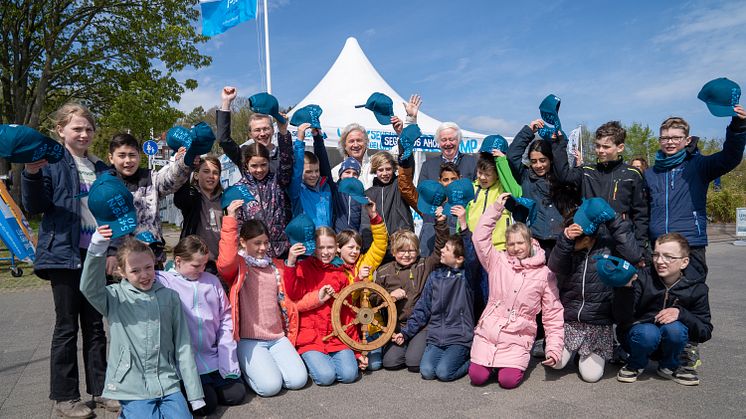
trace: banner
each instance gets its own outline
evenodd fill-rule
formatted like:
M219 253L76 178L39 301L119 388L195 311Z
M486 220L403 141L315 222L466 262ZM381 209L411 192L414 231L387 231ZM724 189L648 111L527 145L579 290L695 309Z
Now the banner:
M568 139L568 145L567 147L568 161L572 168L576 165L576 160L575 156L574 151L579 149L580 145L581 137L581 128L580 126L570 132Z
M205 36L213 36L223 33L234 26L246 21L256 18L257 4L257 0L200 0L202 16L202 34Z
M10 251L19 259L29 263L33 262L35 255L35 248L29 226L20 209L10 196L4 183L0 180L0 237Z

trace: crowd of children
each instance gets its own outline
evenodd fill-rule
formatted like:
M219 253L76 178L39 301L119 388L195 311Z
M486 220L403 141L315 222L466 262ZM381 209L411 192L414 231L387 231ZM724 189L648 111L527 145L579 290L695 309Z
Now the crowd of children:
M238 91L226 86L217 119L218 144L241 169L242 179L225 191L220 184L221 165L217 157L195 155L195 143L216 140L196 126L169 166L159 172L139 169L140 143L129 134L116 134L109 145L109 167L87 151L96 126L90 113L80 105L67 105L58 112L55 129L66 149L63 160L28 162L23 175L23 204L29 212L42 214L35 272L52 282L57 320L52 350L52 397L62 417L90 417L78 394L75 342L80 317L85 349L87 390L101 406L121 410L123 417L185 417L213 412L217 406L241 404L248 388L263 398L306 386L308 377L319 386L355 382L363 370L407 369L429 380L452 381L468 375L472 385L486 385L493 376L505 390L520 386L533 353L547 366L561 370L578 356L579 374L587 383L600 380L617 343L628 355L616 378L633 383L652 359L659 361L657 374L685 385L699 384L697 344L709 340L712 332L707 288L705 195L709 182L735 168L746 145L746 110L733 105L723 151L705 157L690 146L689 126L682 118L668 118L660 127L660 150L652 168L643 160L633 167L622 160L626 132L616 120L602 125L595 133L596 163L573 165L567 162L567 142L555 112L523 127L510 145L500 136L487 136L477 156L459 153L460 128L446 122L435 135L444 153L426 161L415 187L413 160L402 143L397 153L381 151L368 158L366 129L354 123L342 130L343 162L332 171L315 109L289 122L269 94L252 95L251 141L241 148L230 135L230 106ZM395 329L390 342L371 353L356 352L334 333L331 304L342 288L359 281L372 281L384 288L396 303L397 318L387 320ZM157 201L171 192L185 217L181 237L173 252L173 268L167 269ZM349 338L374 340L382 331L383 318L360 330L350 300L341 309L340 320ZM108 188L129 197L128 215L100 218L101 190ZM400 135L415 123L421 100L415 95L405 105L406 123L391 115L391 124ZM413 211L425 218L421 238L414 233ZM109 321L110 348L106 359L102 315ZM313 153L305 149L306 130L313 134ZM288 225L304 216L300 235ZM287 123L299 126L294 143ZM274 118L278 126L277 144L272 144ZM119 224L129 215L132 226L127 230ZM107 274L121 278L107 283ZM547 124L557 127L547 136Z

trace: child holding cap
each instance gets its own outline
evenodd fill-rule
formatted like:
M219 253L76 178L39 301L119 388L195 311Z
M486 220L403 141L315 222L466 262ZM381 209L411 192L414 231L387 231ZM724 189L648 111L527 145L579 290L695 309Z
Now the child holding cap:
M197 410L205 406L204 396L193 352L188 326L178 293L155 281L155 256L149 245L125 235L116 255L116 269L123 277L123 281L106 286L106 254L113 232L108 225L101 225L93 236L87 254L80 285L80 290L86 298L109 321L111 338L110 358L106 374L106 385L102 396L119 400L122 406L121 417L158 417L183 418L191 416L179 386L182 380L192 409Z
M157 268L162 268L166 260L165 247L165 241L162 236L162 231L159 204L161 198L177 191L188 179L191 172L191 165L195 161L187 162L183 161L188 151L184 146L178 150L175 156L175 160L159 171L140 168L140 144L134 136L126 133L121 133L114 135L109 144L109 160L112 165L111 173L120 178L133 195L137 216L137 227L133 234L145 233L148 237L148 241L156 256ZM116 252L123 239L113 239L107 260L107 274L112 274L117 264L116 257Z
M318 296L318 292L308 293L294 300L287 294L284 280L285 264L280 259L272 259L270 255L271 246L269 230L262 220L246 220L240 227L235 217L237 211L243 204L242 200L236 200L227 205L227 214L223 219L219 254L217 265L221 278L230 289L229 294L233 324L233 338L237 343L238 358L246 383L261 397L270 397L276 395L284 388L293 390L302 388L306 384L308 375L302 360L295 348L299 327L299 311L307 311L321 306L322 302Z
M299 325L297 339L295 345L306 365L310 376L317 385L328 386L337 381L344 383L352 383L358 378L358 369L367 369L367 358L352 351L338 337L330 335L332 328L331 319L332 295L348 285L348 280L343 267L332 263L338 251L335 232L330 227L318 227L315 236L315 249L312 256L298 262L298 256L308 253L306 247L301 241L293 245L289 249L287 262L284 269L284 283L290 299L296 302L309 294L317 294L320 306L305 310L299 309ZM350 324L355 314L345 306L341 312L342 323L350 325L346 331L347 335L356 340L358 336L357 326Z
M299 139L293 144L294 156L293 173L288 192L294 216L305 213L311 218L317 227L325 226L332 227L332 193L329 183L329 178L320 175L320 162L318 157L313 153L305 151L305 131L312 126L306 122L299 125L297 133ZM323 147L323 138L319 129L313 127L314 147L315 151L320 152L319 148ZM325 166L325 172L330 173L330 171ZM325 165L329 167L328 158Z
M658 359L657 374L680 384L690 386L700 384L695 370L682 364L680 356L688 341L700 343L710 340L713 329L708 297L708 288L702 278L685 276L684 271L690 262L688 241L680 233L668 233L658 237L652 257L653 268L646 267L634 272L634 268L625 270L620 267L615 271L622 271L621 278L613 278L617 272L606 269L599 270L602 279L617 279L613 305L614 318L618 325L617 334L622 345L629 354L628 363L619 370L617 378L620 382L635 382L647 365L650 358ZM694 270L691 275L699 275Z
M450 209L461 225L461 234L451 235L440 252L440 264L428 276L420 297L406 323L392 338L394 343L401 345L427 327L427 343L419 366L421 377L427 380L453 381L466 375L469 365L469 353L472 343L474 324L474 294L479 285L478 275L473 275L469 267L478 262L472 242L471 233L466 226L466 212L463 206L455 206Z
M543 364L553 366L561 361L564 344L564 331L563 310L554 274L546 267L544 252L525 224L518 222L509 226L506 233L506 251L498 251L492 246L491 233L495 225L503 215L506 201L511 195L504 193L487 210L478 225L473 237L476 253L482 265L489 273L489 293L487 305L474 332L469 375L473 385L484 385L495 370L500 387L508 389L516 388L521 382L530 359L530 349L536 336L536 314L542 312L546 335L546 356Z
M603 198L592 198L584 201L574 214L572 222L558 239L547 264L549 268L557 277L560 297L564 310L564 347L561 360L553 368L562 369L578 354L580 358L579 371L582 379L587 382L596 382L601 379L606 361L612 357L613 344L612 289L600 280L593 257L597 255L615 255L636 264L641 259L641 249L635 239L631 223L616 213Z
M37 276L50 282L55 312L55 326L51 341L49 398L55 401L56 414L72 416L93 414L92 410L80 399L77 346L79 329L82 335L86 384L86 389L96 402L115 412L120 405L115 401L102 398L106 365L106 340L102 316L83 297L79 289L83 263L91 237L96 228L96 221L88 206L87 193L98 176L108 170L108 165L89 151L96 129L95 121L90 111L80 104L67 103L54 113L54 131L64 145L63 160L50 164L45 160L26 164L21 177L22 205L29 214L42 214L34 263L34 271Z

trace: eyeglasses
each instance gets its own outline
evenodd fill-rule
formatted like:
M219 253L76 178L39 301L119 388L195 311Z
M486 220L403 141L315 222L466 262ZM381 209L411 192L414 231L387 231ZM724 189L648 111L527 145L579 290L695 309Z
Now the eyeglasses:
M418 250L414 249L401 249L396 251L397 254L408 254L406 253L412 254L416 254Z
M676 256L663 254L655 252L651 254L653 261L658 260L659 260L664 263L671 263L672 261L686 258L688 256Z
M663 144L671 142L677 144L682 142L686 137L684 136L662 136L660 137L659 138L659 142Z

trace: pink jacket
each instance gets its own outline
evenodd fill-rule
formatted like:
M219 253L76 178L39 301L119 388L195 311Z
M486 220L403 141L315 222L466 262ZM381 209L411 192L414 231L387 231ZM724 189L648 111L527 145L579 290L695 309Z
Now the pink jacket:
M510 256L504 251L497 251L492 244L492 232L498 219L502 214L503 207L496 202L485 211L473 233L473 241L477 255L482 265L489 274L489 292L487 305L475 329L474 338L471 350L471 362L488 367L509 367L525 370L529 364L531 347L535 339L537 327L535 317L541 310L546 336L546 354L557 360L561 359L564 343L564 328L563 311L554 274L545 265L545 254L536 241L532 243L532 255L522 260Z

